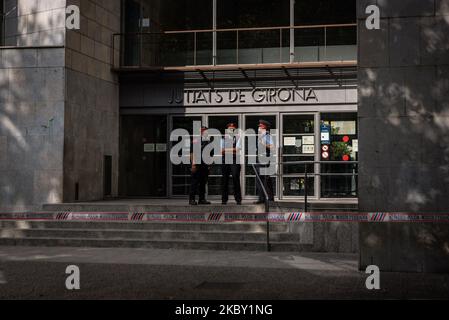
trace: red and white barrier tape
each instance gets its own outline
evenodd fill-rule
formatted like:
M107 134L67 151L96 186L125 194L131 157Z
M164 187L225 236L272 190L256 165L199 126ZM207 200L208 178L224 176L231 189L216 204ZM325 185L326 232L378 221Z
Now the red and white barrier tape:
M27 213L0 213L0 220L43 220L66 221L156 221L187 222L206 222L210 223L229 222L264 222L268 220L272 222L297 223L322 222L356 222L371 223L394 222L430 222L449 223L449 213L391 213L377 212L373 213L331 212L306 213L302 212L280 213L221 213L217 212L213 213L166 213L122 212L29 212Z

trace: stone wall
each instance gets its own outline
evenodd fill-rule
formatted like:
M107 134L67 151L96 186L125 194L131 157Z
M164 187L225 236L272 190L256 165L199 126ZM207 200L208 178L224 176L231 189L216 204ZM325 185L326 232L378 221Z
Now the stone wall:
M81 30L67 30L66 55L67 90L66 95L64 167L64 202L75 201L76 185L79 186L78 200L97 200L103 198L103 161L105 154L113 157L113 195L117 194L118 185L119 129L119 90L117 77L111 72L112 60L112 34L120 31L120 0L68 0L67 5L79 5L81 13Z
M57 203L62 201L64 110L65 56L63 47L65 12L65 1L27 0L5 0L5 11L8 15L5 22L6 45L17 48L0 48L0 210L39 210L42 203ZM39 45L51 47L38 49Z
M359 46L359 75L360 165L359 180L360 210L370 212L449 212L448 188L449 184L449 0L360 0L358 4ZM449 234L446 226L432 224L370 225L360 227L361 269L370 264L377 264L385 271L449 271ZM381 30L367 30L365 26L365 7L370 4L379 5L381 12Z
M66 0L5 0L4 9L6 15L5 20L5 46L60 46L64 45L65 33L65 10Z
M41 203L59 203L62 199L62 167L64 119L64 51L62 48L46 49L1 49L0 76L0 210L30 210L39 209Z

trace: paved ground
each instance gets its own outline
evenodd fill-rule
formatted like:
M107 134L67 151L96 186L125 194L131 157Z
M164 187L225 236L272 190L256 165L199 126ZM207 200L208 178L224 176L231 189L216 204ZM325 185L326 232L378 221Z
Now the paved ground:
M0 247L0 299L212 299L217 300L240 299L262 300L283 299L449 299L449 274L425 274L381 273L381 290L371 291L366 289L365 282L367 275L357 270L357 256L340 254L299 254L285 253L158 250L146 249L109 249ZM68 291L65 287L66 276L65 271L68 265L78 265L81 273L81 289L77 291Z

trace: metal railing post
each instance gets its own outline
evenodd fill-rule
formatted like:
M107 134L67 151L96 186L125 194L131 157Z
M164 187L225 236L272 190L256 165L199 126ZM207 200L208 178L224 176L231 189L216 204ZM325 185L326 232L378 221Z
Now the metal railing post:
M283 46L283 38L282 29L280 29L280 51L279 49L280 53L280 61L278 62L282 63L283 62L282 58Z
M266 236L267 252L271 252L270 233L270 223L269 219L270 205L269 203L270 199L268 193L264 184L260 176L260 173L258 172L255 164L252 164L253 170L255 171L256 177L256 190L257 188L257 182L258 182L263 191L264 197L266 220L266 228L267 228L266 232Z
M267 219L266 223L266 227L267 231L266 230L267 248L267 252L271 252L270 235L270 223L269 218L270 206L268 197L266 197L265 202L265 209L267 217L265 218Z
M304 188L305 192L304 209L305 212L308 212L308 178L308 167L306 162L305 164L305 177Z
M236 63L239 64L239 30L237 30L236 33Z
M326 62L327 60L327 27L324 27L324 58Z
M197 63L197 32L194 32L194 64L196 67Z

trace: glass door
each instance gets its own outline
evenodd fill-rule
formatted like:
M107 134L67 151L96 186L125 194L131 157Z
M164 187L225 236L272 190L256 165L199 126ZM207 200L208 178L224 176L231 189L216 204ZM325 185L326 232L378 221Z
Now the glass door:
M321 198L357 198L358 194L358 160L358 128L357 113L323 113L321 116L321 124L330 126L331 130L329 150L329 158L323 160L321 168L322 177L321 180ZM331 163L326 163L328 159Z
M314 168L317 167L312 163L316 160L317 140L315 125L315 114L283 114L282 119L281 152L282 165L281 168L281 174L282 178L281 187L283 197L304 197L305 193L305 185L307 182L307 194L312 197L316 195L315 188L315 178L312 174L305 182L305 176L306 162L312 162L307 164L307 168L309 175L315 172Z
M247 134L245 138L244 144L245 148L244 157L245 157L244 162L245 163L244 170L244 180L243 191L245 196L253 198L256 197L256 175L252 166L250 163L254 163L256 160L256 155L250 153L250 150L248 146L248 142L251 137L252 136ZM258 128L259 120L263 120L267 121L271 123L272 127L271 129L277 129L278 127L277 119L278 119L277 115L267 114L260 115L245 115L244 119L245 129L246 130L250 129L254 130L255 136L257 137ZM278 197L278 180L276 175L271 177L271 185L268 186L273 192L274 198ZM274 135L273 138L276 142L277 147L279 145L277 141L277 136Z
M208 184L208 195L212 197L216 197L221 196L222 192L222 165L212 165L211 167ZM240 127L239 115L216 115L208 117L208 128L213 129L219 130L221 134L220 139L225 134L226 126L231 122L236 124ZM230 185L229 195L233 196L232 184L231 182ZM210 134L210 135L212 139L212 134ZM219 154L218 157L222 157Z
M188 196L190 188L191 166L182 164L180 165L176 165L170 164L171 168L171 196L178 197L184 197ZM202 116L171 116L171 131L178 129L184 129L188 131L191 142L193 139L193 126L195 121L198 121L204 124L204 120ZM171 142L171 147L172 147L179 142ZM190 145L183 147L190 149Z

